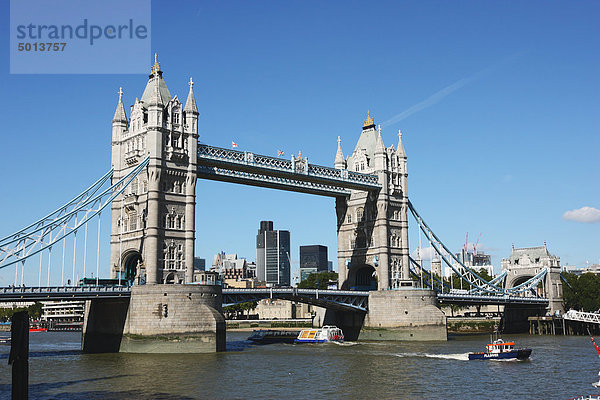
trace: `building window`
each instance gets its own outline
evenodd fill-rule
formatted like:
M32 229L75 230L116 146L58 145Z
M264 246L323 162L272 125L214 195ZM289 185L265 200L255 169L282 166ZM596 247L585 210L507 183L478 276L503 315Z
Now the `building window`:
M357 219L358 221L362 221L364 218L364 209L361 207L360 206L357 210Z
M349 213L347 217L347 223L352 223L352 217L350 213Z
M173 123L175 124L179 124L179 113L175 112L173 114Z
M131 231L136 230L137 228L137 213L135 210L131 210L129 214L129 226Z

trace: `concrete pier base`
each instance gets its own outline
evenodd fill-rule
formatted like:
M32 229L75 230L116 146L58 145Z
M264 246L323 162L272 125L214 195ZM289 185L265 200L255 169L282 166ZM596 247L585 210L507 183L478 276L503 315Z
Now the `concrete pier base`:
M85 316L82 349L86 352L121 352L144 353L207 353L225 350L226 338L225 323L222 310L221 286L184 285L142 285L132 287L131 300L94 300L89 302Z
M434 291L419 289L401 289L399 290L373 291L369 296L369 311L365 318L363 327L360 333L359 340L407 340L414 341L447 340L446 316L437 306L437 297Z
M323 321L324 325L336 325L342 329L346 340L417 341L440 340L447 340L446 316L437 306L437 298L434 291L418 289L402 289L396 290L371 291L369 297L369 313L327 310Z

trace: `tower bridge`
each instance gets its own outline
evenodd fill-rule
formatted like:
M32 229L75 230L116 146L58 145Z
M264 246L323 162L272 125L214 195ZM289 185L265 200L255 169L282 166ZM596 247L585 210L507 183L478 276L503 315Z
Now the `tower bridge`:
M516 269L495 280L487 281L457 259L425 223L407 196L407 157L399 130L397 145L385 146L380 130L368 112L353 152L344 157L339 136L333 168L312 164L300 154L287 159L199 144L197 107L191 78L185 104L170 93L156 58L141 98L136 98L127 117L121 89L112 122L112 170L71 202L33 224L0 240L0 268L15 266L15 287L20 264L22 276L26 261L40 253L39 289L8 288L0 293L0 301L16 295L21 289L23 298L66 298L70 296L91 299L85 321L84 348L89 351L144 351L148 345L140 337L150 340L157 335L180 335L193 351L224 350L224 325L221 304L270 296L321 305L329 308L324 322L340 325L349 338L371 338L369 327L386 330L386 339L437 340L446 338L445 315L439 310L439 303L496 304L544 311L548 305L553 310L560 307L561 286L552 265L535 272L525 271L526 278L516 280ZM212 286L194 285L193 266L195 239L196 182L199 178L306 193L335 198L339 280L340 291L302 291L298 289L251 289L239 291ZM42 254L72 234L76 240L78 231L86 226L111 204L110 266L112 279L133 285L131 289L41 288ZM408 237L409 212L440 257L472 289L464 294L450 293L438 279L410 257ZM539 284L549 289L550 300L537 294ZM430 277L422 286L416 277L425 273ZM73 281L75 285L75 263L73 259ZM48 261L48 285L50 280L50 265Z

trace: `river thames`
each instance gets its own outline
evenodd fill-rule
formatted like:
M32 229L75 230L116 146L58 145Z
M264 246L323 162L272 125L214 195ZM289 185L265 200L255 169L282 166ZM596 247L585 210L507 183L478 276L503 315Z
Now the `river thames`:
M30 333L30 399L281 399L285 398L370 399L566 399L580 395L600 393L591 383L597 381L600 362L589 337L510 335L504 339L514 339L519 347L529 347L534 350L529 361L468 361L468 352L481 351L490 338L486 335L451 336L447 342L366 342L313 345L276 344L268 345L254 345L245 340L250 332L231 332L227 336L227 351L222 353L166 355L144 354L84 354L79 351L80 333ZM0 346L0 398L10 398L11 367L7 365L9 346Z

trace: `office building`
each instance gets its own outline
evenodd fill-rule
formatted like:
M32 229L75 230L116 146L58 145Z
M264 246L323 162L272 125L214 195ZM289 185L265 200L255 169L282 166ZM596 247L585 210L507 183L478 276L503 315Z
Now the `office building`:
M261 221L256 240L256 247L257 251L256 262L256 271L258 280L266 282L267 286L290 286L291 279L290 272L290 261L289 257L290 249L290 232L283 230L273 230L273 221Z
M311 273L322 272L328 272L328 266L327 247L320 245L307 245L305 246L300 246L300 280L302 281L306 280Z

